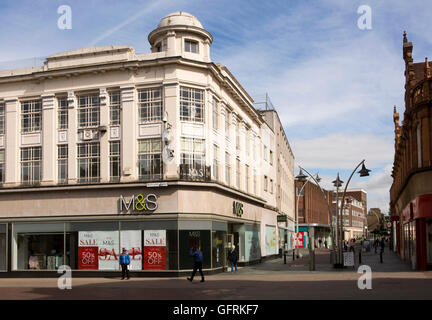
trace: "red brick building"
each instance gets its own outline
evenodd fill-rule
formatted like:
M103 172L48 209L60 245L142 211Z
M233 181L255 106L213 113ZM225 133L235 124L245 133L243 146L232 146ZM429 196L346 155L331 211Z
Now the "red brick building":
M412 262L413 268L424 270L432 267L432 134L432 85L431 64L426 57L425 62L414 63L412 55L413 44L407 40L406 33L404 33L403 44L403 58L405 62L405 107L402 124L399 124L399 115L395 106L393 115L395 126L395 151L392 175L393 181L390 191L390 207L394 234L395 248L402 258Z

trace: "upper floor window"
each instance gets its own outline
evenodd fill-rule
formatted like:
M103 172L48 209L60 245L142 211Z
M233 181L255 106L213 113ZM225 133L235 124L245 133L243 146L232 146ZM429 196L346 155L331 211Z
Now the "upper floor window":
M66 96L58 99L58 129L67 129L68 127L68 104Z
M215 144L213 147L213 175L216 181L217 180L219 179L219 149Z
M196 41L186 39L185 42L185 52L199 53L198 52L198 42Z
M225 134L226 138L229 138L229 130L230 126L229 119L229 114L227 110L225 113Z
M151 89L143 89L138 92L139 104L139 122L142 123L162 120L162 88L153 88Z
M270 156L269 162L270 160L270 165L273 165L273 151L270 150L270 155L269 158Z
M217 102L214 98L213 100L213 107L212 105L213 111L213 129L217 130L218 128L218 109Z
M32 101L27 101L22 103L21 111L22 119L21 124L22 132L27 133L40 131L42 128L42 104L40 100L36 100Z
M5 104L0 104L0 134L4 134L5 130L5 125L4 127L5 121Z
M4 183L5 175L5 150L3 149L1 150L0 151L0 184L2 184Z
M240 170L240 160L238 159L236 159L236 185L239 190L240 188L241 175Z
M230 154L227 152L225 152L225 183L228 185L230 185L230 174L231 176L230 167L231 169L230 160Z
M100 122L100 99L98 94L93 94L95 95L79 96L78 101L78 124L79 128L82 128L95 126L99 126Z
M22 184L36 184L40 182L42 175L41 171L42 157L42 147L28 147L21 149L21 180Z
M154 139L149 139L139 140L138 153L138 170L140 180L155 180L162 179L162 170L163 166L162 161L162 143L161 139L156 138Z
M109 153L110 173L110 181L119 181L120 179L120 170L121 166L120 159L120 141L113 141L109 143Z
M181 173L182 178L204 178L205 164L205 139L181 138L181 151L180 155Z
M120 113L121 115L120 109L121 111L120 104L120 94L119 90L114 92L110 92L109 96L110 98L110 125L120 125Z
M94 143L86 143L78 144L78 158L77 156L78 164L78 182L98 182L100 178L100 142Z
M204 90L197 89L185 87L180 87L180 120L184 121L203 122L204 104Z
M237 123L236 128L236 149L239 150L240 148L240 125L241 124Z
M59 145L58 148L58 155L57 159L58 163L58 183L62 183L63 184L68 182L68 146L67 144L65 145Z

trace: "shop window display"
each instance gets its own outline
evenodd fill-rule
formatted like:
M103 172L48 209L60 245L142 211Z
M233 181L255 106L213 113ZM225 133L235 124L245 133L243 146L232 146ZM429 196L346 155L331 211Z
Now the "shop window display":
M7 245L6 238L6 225L4 224L0 224L0 271L5 271L6 269L6 249Z
M196 245L203 254L203 268L210 268L210 253L211 255L210 246L210 230L180 230L179 233L180 257L180 269L193 269L193 258L189 254L191 248Z
M214 231L216 230L212 231L212 260L213 268L222 267L226 264L225 244L226 232L224 231ZM238 252L238 247L237 250Z
M13 251L12 270L55 270L64 264L64 227L63 223L57 224L35 224L30 223L26 224L14 224L13 227L14 232L13 237Z

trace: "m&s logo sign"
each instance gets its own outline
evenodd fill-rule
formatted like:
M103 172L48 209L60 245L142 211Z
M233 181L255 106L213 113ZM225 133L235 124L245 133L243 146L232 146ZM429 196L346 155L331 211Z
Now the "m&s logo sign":
M154 194L149 194L145 197L141 194L136 195L132 195L129 201L128 201L121 195L119 200L119 204L120 212L136 211L141 212L153 211L157 209L158 205L156 201L157 201L157 196Z
M234 215L239 216L239 217L243 215L243 204L239 202L234 201L233 204L233 211Z

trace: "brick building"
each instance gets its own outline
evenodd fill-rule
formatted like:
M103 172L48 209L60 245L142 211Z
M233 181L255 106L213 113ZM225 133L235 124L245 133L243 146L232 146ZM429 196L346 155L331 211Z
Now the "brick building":
M432 102L432 78L431 65L426 57L425 62L414 63L412 55L413 44L407 40L406 33L404 33L403 44L403 58L405 62L405 107L402 124L399 124L399 115L395 106L393 116L395 127L395 153L392 173L393 181L390 191L390 207L393 224L393 237L396 245L395 249L403 259L411 262L414 268L425 270L432 267L432 132Z
M362 189L352 189L347 191L345 197L345 205L343 209L344 240L362 237L366 235L365 228L367 225L367 192ZM332 209L335 214L336 203L335 199L337 194L333 193ZM343 191L339 193L339 207L342 200Z
M320 238L323 244L326 239L329 247L332 244L329 214L328 206L321 190L315 183L311 181L307 183L301 193L300 192L304 183L299 181L295 181L296 190L296 194L298 197L298 208L299 230L304 239L308 239L310 227L314 229L314 236L317 242ZM328 200L331 196L331 192L323 189L323 190ZM304 243L305 248L308 244L307 240ZM296 206L297 204L297 198L296 200Z

